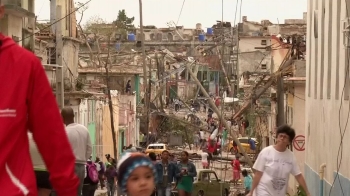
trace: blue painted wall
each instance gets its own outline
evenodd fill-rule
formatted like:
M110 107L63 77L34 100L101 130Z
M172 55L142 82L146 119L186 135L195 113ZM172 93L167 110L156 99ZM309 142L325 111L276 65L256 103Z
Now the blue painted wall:
M326 181L323 182L323 194L320 194L320 179L318 173L310 168L306 163L305 166L305 179L308 187L310 191L311 195L316 196L330 196L328 195L335 196L350 196L350 179L346 178L340 174L337 176L340 178L337 178L332 189L332 191L330 195L331 184L332 182L329 183ZM333 173L334 179L336 176L336 172Z

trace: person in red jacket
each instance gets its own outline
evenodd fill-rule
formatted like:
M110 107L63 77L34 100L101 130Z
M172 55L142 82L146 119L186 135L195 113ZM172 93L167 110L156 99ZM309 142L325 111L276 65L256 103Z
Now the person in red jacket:
M79 181L74 172L75 162L75 157L73 153L65 131L63 122L54 96L43 67L40 61L33 53L22 48L9 37L7 37L0 33L0 144L0 191L1 195L12 196L37 196L37 186L32 162L30 156L29 149L28 130L31 132L50 175L50 181L58 196L76 196ZM5 11L3 5L0 0L0 20L3 16Z

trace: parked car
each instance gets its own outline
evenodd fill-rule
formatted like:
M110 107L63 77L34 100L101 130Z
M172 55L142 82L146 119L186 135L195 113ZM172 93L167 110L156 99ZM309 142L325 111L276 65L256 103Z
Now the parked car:
M152 152L153 152L157 155L160 155L164 150L168 150L168 148L166 144L162 143L152 143L154 144L149 144L146 149L145 152L147 155Z
M220 195L225 196L229 196L230 194L230 185L228 182L224 182L219 179L218 178L216 172L212 170L208 169L198 169L197 172L197 177L195 177L193 187L194 185L192 195L195 196L218 196ZM177 191L173 191L171 195L177 195Z
M251 150L250 145L248 141L250 140L248 140L249 138L247 137L240 137L242 138L238 138L238 139L243 147L246 153L249 154L254 154L255 152L255 150ZM233 145L233 140L229 142L228 147L228 151L232 154L243 153L237 148L236 150ZM259 145L258 144L257 139L255 138L250 138L255 142L255 146Z

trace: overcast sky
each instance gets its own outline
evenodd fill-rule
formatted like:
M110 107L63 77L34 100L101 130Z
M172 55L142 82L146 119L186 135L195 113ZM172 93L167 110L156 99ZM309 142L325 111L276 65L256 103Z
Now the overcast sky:
M221 20L222 16L222 0L185 0L181 16L180 11L184 0L143 0L143 13L144 25L154 25L158 27L166 27L167 22L173 21L177 23L179 17L178 25L183 25L188 28L195 28L196 23L201 23L203 28L212 26L217 20ZM274 23L284 23L284 19L301 19L304 13L307 9L307 0L243 0L241 11L241 16L247 16L249 21L255 21L259 22L264 19L267 19ZM139 7L138 0L92 0L88 5L89 8L84 12L83 24L92 17L96 16L100 17L108 22L115 20L117 18L118 10L125 9L128 16L135 16L134 26L139 26ZM46 20L50 18L50 0L36 0L35 6L36 14L39 20ZM242 0L223 0L224 7L223 14L224 21L229 21L233 23L235 19L236 2ZM240 18L238 5L237 17L236 22L238 22ZM79 0L78 2L86 3L89 0Z

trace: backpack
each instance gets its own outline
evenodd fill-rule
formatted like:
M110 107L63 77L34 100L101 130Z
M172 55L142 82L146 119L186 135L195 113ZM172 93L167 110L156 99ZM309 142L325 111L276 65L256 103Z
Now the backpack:
M96 166L94 163L88 163L87 166L88 172L88 176L92 182L96 183L97 181L98 183L99 177L98 179L98 174Z

